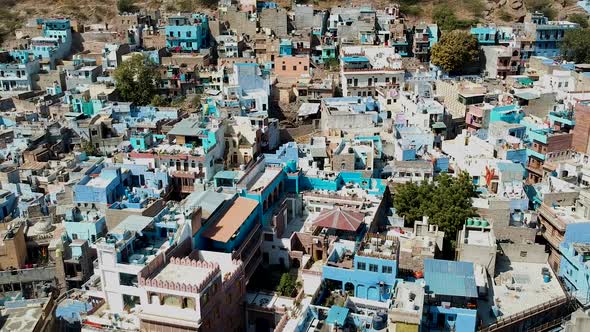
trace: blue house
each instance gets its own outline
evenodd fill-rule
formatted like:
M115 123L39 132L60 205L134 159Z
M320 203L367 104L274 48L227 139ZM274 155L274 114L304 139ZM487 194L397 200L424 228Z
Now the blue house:
M525 29L533 35L534 39L534 48L532 56L556 57L561 55L560 45L565 35L565 31L579 27L578 23L574 23L565 21L551 21L541 13L536 12L531 15L530 22L525 22Z
M498 121L503 121L512 124L518 124L524 118L525 114L523 110L517 105L505 105L503 106L497 106L492 108L490 114L490 123Z
M567 225L564 239L559 248L561 255L559 275L562 279L565 286L569 291L580 303L583 307L590 303L590 246L590 223L576 223Z
M193 14L189 17L183 16L173 16L168 19L168 24L165 28L166 38L166 45L168 49L177 52L197 52L201 49L208 47L209 39L209 34L208 17L204 14Z
M236 197L235 200L229 200L222 204L222 210L217 214L209 218L206 225L195 235L195 242L198 249L212 250L224 252L231 252L240 248L252 230L253 230L260 224L256 210L258 206L258 202L244 197Z
M15 211L17 207L17 199L16 195L12 192L8 190L4 189L0 189L0 221L4 220L7 217L12 216Z
M74 186L74 203L87 205L90 204L105 204L109 205L119 201L123 198L130 198L131 192L141 198L158 198L168 190L169 180L168 174L164 171L156 170L149 170L146 165L131 165L115 164L109 166L99 165L96 170L84 177L78 184Z
M100 164L97 171L85 176L78 184L74 186L73 202L79 204L111 204L119 200L124 195L123 176L120 168L107 168Z
M493 45L497 43L497 35L498 31L497 31L496 27L488 26L483 26L479 27L472 27L470 32L477 40L479 45Z
M472 332L476 330L477 322L477 301L478 295L474 272L474 265L470 262L462 262L431 259L424 259L424 277L426 285L426 295L425 312L429 312L423 325L430 331L443 331Z
M73 40L71 25L69 19L37 19L37 25L42 27L42 36L32 38L30 47L27 51L28 53L33 55L34 58L48 60L50 64L51 68L55 68L57 61L65 58L70 54Z
M32 59L26 51L20 50L15 50L6 57L0 55L0 91L29 91L34 89L34 75L38 74L40 70L40 65L38 59Z
M85 240L92 244L96 242L96 240L106 234L106 222L105 217L95 210L81 212L78 208L73 208L65 212L65 217L64 224L68 238L71 240Z
M279 45L279 55L282 56L292 56L293 54L293 44L291 40L289 39L281 39Z
M367 235L355 252L354 242L336 243L322 270L322 278L329 284L334 284L355 297L384 302L390 299L395 287L399 256L399 245L396 238L389 238L372 235Z

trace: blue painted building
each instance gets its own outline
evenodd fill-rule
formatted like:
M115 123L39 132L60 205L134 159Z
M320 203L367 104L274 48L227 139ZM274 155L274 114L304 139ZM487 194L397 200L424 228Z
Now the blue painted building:
M65 219L63 223L68 237L71 240L86 240L91 244L96 242L96 240L106 234L106 221L104 216L94 210L81 212L78 208L73 208L65 212Z
M399 244L395 238L386 238L368 235L358 247L351 241L336 243L326 263L322 269L322 277L327 283L336 285L353 296L365 299L384 302L390 299L395 289L399 255Z
M140 132L135 131L131 133L131 134L129 139L134 150L140 151L144 151L152 147L155 141L153 133L148 131L144 131Z
M165 28L166 40L166 45L169 50L176 52L197 52L201 49L207 48L209 41L209 33L208 18L206 14L193 14L189 17L183 16L173 16L168 19L168 23Z
M590 236L590 223L577 223L573 224L568 224L566 228L564 240L560 245L559 250L561 255L559 275L562 279L565 286L569 291L580 303L583 307L590 303Z
M101 165L98 170L84 177L78 184L74 186L73 202L79 204L111 204L121 199L125 193L124 182L130 184L130 178L127 173L122 173L120 168L112 167L105 167Z
M481 26L479 27L472 27L470 31L471 35L475 37L480 45L493 45L497 43L497 35L498 31L497 31L496 27L490 26Z
M524 118L525 114L521 107L515 104L511 105L497 106L492 108L490 114L490 123L498 121L503 121L512 124L518 124Z
M74 193L73 202L79 204L112 204L119 201L123 198L131 199L132 195L137 195L140 199L149 198L158 198L167 192L169 185L169 178L167 172L158 170L149 170L147 165L117 164L107 166L102 164L83 178L73 189Z
M4 189L0 189L0 221L4 220L7 217L12 217L17 207L17 199L16 195L12 192L8 190Z
M29 56L28 52L21 50L15 50L6 57L0 56L0 91L29 91L34 89L34 81L33 76L39 73L40 69L40 65L38 59L34 59Z
M35 58L47 60L49 61L51 68L55 68L57 61L66 58L70 54L73 40L72 33L72 28L69 19L37 19L37 25L42 27L42 36L32 38L30 47L28 51Z
M478 295L474 272L474 265L470 262L462 262L431 259L424 259L424 277L426 285L426 295L425 312L427 312L423 326L430 331L443 331L472 332L476 330L477 324L477 301ZM446 305L442 304L445 301Z
M279 55L282 56L292 56L293 54L293 44L291 40L289 39L281 39L279 45Z
M578 23L574 23L565 21L551 21L541 13L537 12L532 14L528 20L525 20L525 30L533 36L534 40L533 45L533 51L532 55L537 56L556 57L561 55L560 44L565 35L565 31L579 27Z
M208 218L207 223L194 236L194 242L197 249L218 251L223 252L231 252L240 248L252 230L256 229L260 224L257 212L258 202L244 197L236 197L221 203L221 209L216 213Z

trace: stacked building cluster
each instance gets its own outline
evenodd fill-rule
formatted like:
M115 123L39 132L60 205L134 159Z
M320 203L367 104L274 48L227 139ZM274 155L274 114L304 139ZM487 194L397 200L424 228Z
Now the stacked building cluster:
M574 22L550 21L540 13L530 13L523 22L508 26L475 26L470 29L481 50L473 75L452 77L430 63L431 50L442 35L436 24L409 25L398 8L340 7L320 11L311 5L294 5L288 10L272 2L220 0L217 11L173 14L156 11L118 14L111 24L90 25L65 18L34 19L22 26L0 55L0 328L12 331L434 331L536 331L562 327L568 331L584 331L590 319L582 310L590 301L590 65L556 60L566 30L579 28ZM442 174L456 175L466 172L478 192L471 202L479 216L459 221L464 227L452 238L427 216L411 221L400 216L392 204L397 186L433 181ZM157 95L177 106L140 105L122 100L113 74L118 66L138 54L158 65ZM198 100L191 108L175 101Z

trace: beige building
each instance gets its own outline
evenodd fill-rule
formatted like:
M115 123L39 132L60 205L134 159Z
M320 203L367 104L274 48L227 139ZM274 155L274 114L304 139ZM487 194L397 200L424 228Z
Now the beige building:
M258 154L260 150L260 144L259 144L261 135L260 130L250 125L249 117L237 117L229 121L225 134L226 148L226 157L225 164L229 167L238 167L246 164L252 160L252 158Z
M0 236L1 240L0 245L0 269L5 270L5 269L14 268L20 269L24 266L27 256L25 237L25 222L13 222L11 223L0 223Z

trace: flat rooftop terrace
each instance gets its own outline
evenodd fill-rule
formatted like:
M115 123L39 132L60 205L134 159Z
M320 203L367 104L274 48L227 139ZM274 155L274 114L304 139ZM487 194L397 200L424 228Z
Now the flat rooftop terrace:
M206 279L210 274L212 270L210 268L191 266L192 265L168 264L154 277L154 280L167 281L177 283L191 284L196 283Z
M281 173L282 169L280 168L273 168L267 167L265 170L252 185L250 189L250 190L254 191L263 190L270 185L275 178Z
M496 273L499 275L488 289L488 298L487 302L480 300L478 302L478 314L482 319L484 324L487 325L492 323L499 319L519 313L555 299L566 296L558 281L556 276L547 263L538 263L510 262L506 257L499 257L496 263ZM496 304L502 314L502 316L496 318L491 315L490 305ZM542 271L543 267L547 269L551 275L550 281L546 283L543 279ZM496 283L501 279L497 285Z

